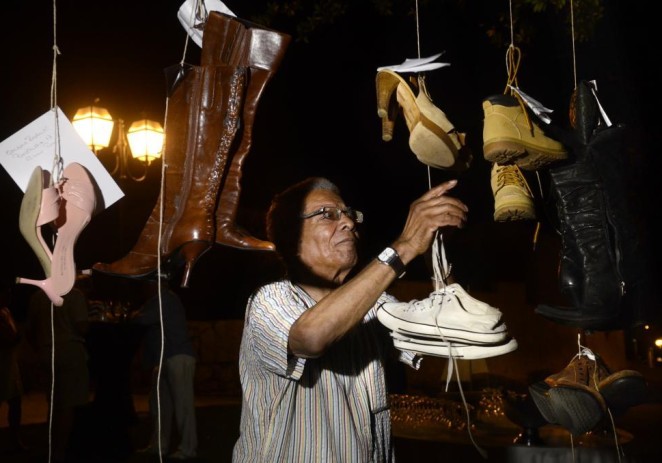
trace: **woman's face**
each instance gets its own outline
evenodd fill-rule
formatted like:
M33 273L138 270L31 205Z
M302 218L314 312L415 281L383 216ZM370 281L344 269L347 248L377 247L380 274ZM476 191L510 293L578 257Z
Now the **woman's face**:
M326 218L322 215L317 215L303 220L301 235L299 245L299 258L307 270L323 280L340 284L351 270L357 264L357 246L358 234L355 222L344 214L340 214L340 218L336 220ZM304 215L312 213L324 207L335 207L343 210L346 206L341 197L329 190L318 189L312 191L306 198L303 211Z

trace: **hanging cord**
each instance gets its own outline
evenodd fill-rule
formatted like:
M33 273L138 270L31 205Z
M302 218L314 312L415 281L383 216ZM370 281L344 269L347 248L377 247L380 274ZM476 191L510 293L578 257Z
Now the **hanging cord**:
M53 43L52 48L53 52L52 73L50 96L50 107L54 114L54 141L54 157L51 171L50 186L60 181L62 173L62 159L60 155L60 143L59 122L57 106L57 58L60 53L57 43L57 13L56 0L53 0Z
M527 108L519 92L512 88L519 88L517 76L521 61L521 50L514 44L514 24L512 8L512 0L509 0L510 43L506 53L506 59L507 81L503 94L509 94L517 99L523 112L526 122L532 135L534 131L533 124L529 116ZM541 227L541 222L538 220L534 229L532 240L532 251L536 250L538 240ZM541 180L538 171L536 171L536 177L541 197L544 199ZM529 187L529 192L533 192Z
M51 363L50 361L51 375L49 410L48 443L48 462L50 463L52 458L52 435L54 394L55 384L55 341L54 318L54 306L51 301L50 308L50 323L51 345Z
M162 159L159 204L158 239L157 242L157 287L159 308L160 340L161 344L156 382L157 428L159 462L163 461L162 443L161 434L162 425L161 406L161 381L163 366L165 343L165 338L163 318L162 282L161 257L162 234L163 226L165 191L165 181L167 165L168 120L169 95L167 96L165 104L164 123L164 132L166 135L164 142ZM196 5L191 14L189 23L192 24L194 19L202 21L202 25L206 21L208 14L203 0L197 0ZM183 69L185 62L190 38L188 33L186 33L182 56L179 66Z
M49 183L49 187L60 181L62 173L62 159L60 155L60 140L59 123L57 103L57 58L60 53L57 44L57 7L56 0L53 0L53 43L52 48L53 52L52 73L50 95L50 108L54 115L54 156ZM51 301L50 308L50 320L51 354L50 358L51 379L49 400L48 433L48 462L52 462L52 454L53 444L52 440L53 422L53 411L55 383L55 339L54 316L54 306Z
M588 380L590 384L586 385L599 393L598 359L595 353L589 348L582 345L581 341L582 333L578 331L577 338L578 353L572 359L584 356L593 362L593 372ZM614 419L608 404L606 410L610 419L611 426L614 439L618 462L621 463L621 454L624 452L619 444ZM571 446L573 446L573 462L574 460L574 446L571 434Z
M418 0L416 0L415 3L415 14L416 24L417 42L418 58L421 58L420 32L419 11L419 5Z
M416 23L417 51L417 56L420 60L421 56L421 48L420 31L419 8L419 4L418 0L415 0L415 19ZM431 99L424 86L421 86L422 81L424 80L424 76L418 73L417 77L418 77L419 92L424 90L427 97L431 100ZM432 184L431 175L431 169L429 165L426 166L428 181L428 188L431 188Z
M573 57L573 80L574 86L573 88L577 89L577 71L576 58L575 39L574 16L574 7L573 0L570 0L570 9L571 31L572 57Z
M205 5L203 0L196 0L196 6L192 9L190 18L189 19L189 23L192 27L197 28L202 26L206 20L208 13ZM184 65L190 39L188 32L185 35L185 40L183 49L182 58L179 65ZM194 20L200 21L197 24Z
M434 317L436 327L440 337L448 346L448 357L446 381L446 392L448 392L448 388L453 375L453 371L455 371L456 381L466 415L467 425L467 430L472 443L482 457L487 459L487 452L477 444L471 430L472 425L469 407L462 387L459 369L457 364L457 360L452 351L454 344L445 338L438 323L440 313L443 309L443 300L448 294L445 290L448 285L448 279L450 276L452 266L448 264L445 249L443 242L443 235L437 230L432 250L434 290L434 297L442 297Z

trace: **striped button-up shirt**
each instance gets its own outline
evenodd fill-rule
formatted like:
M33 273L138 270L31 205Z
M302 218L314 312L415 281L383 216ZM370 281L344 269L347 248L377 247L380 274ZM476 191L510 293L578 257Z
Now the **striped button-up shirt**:
M395 352L386 330L376 318L376 309L384 302L396 300L385 292L358 326L339 341L320 358L306 359L288 355L288 337L291 326L315 301L299 287L288 281L280 281L260 287L248 300L239 358L239 365L243 394L240 435L234 449L233 462L303 462L343 463L348 462L386 462L394 460L390 439L390 416L383 363L385 356ZM402 361L418 369L419 359L412 353L397 351Z

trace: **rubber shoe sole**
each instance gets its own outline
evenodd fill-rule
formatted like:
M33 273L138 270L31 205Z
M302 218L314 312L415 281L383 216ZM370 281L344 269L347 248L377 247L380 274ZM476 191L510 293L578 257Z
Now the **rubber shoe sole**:
M482 105L484 113L483 136L483 150L484 158L490 162L502 164L515 163L523 170L537 170L555 162L567 159L567 151L561 143L546 136L537 124L532 120L530 125L527 116L517 100L513 97L508 95L495 95L484 100Z
M517 349L518 345L515 339L509 339L506 343L487 345L470 345L466 344L452 343L416 338L409 338L397 335L393 335L394 346L401 350L412 351L424 355L448 358L452 357L458 359L471 360L488 358L503 355L511 352Z

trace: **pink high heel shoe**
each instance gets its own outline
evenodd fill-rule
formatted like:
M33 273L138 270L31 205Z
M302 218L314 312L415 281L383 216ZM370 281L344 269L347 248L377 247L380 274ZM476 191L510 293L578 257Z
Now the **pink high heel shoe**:
M50 173L37 165L33 171L21 203L19 218L19 230L37 257L44 271L45 276L49 277L51 273L51 267L52 253L50 248L45 242L41 232L41 227L55 220L59 216L60 199L59 192L55 186L48 186L50 179Z
M62 296L68 293L73 287L76 277L76 268L74 258L74 247L81 232L89 224L96 205L96 199L94 185L91 177L87 170L81 164L73 162L67 165L63 172L63 179L61 187L61 197L63 201L63 206L60 210L60 215L56 221L58 231L52 258L52 265L51 276L55 293Z
M76 270L73 253L76 241L82 231L90 221L93 212L96 206L95 190L90 176L85 168L77 163L71 163L63 170L63 178L60 183L61 195L61 202L56 225L58 229L57 237L52 255L50 276L43 280L36 280L19 277L17 283L30 284L42 289L55 306L60 306L64 303L62 297L71 291L75 282Z

